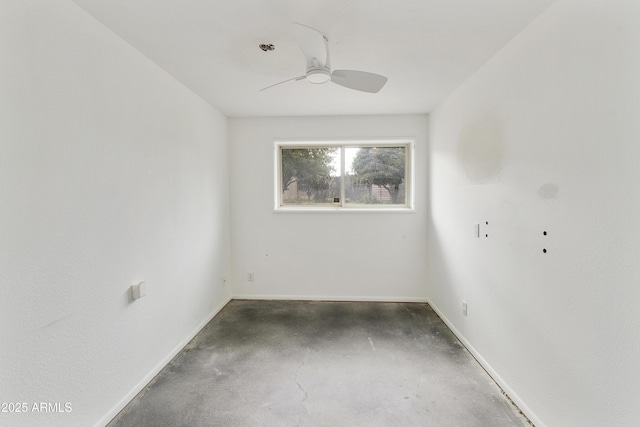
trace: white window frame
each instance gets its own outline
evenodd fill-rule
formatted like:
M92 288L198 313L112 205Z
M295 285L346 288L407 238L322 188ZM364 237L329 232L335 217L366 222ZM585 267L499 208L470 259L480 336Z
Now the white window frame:
M343 139L337 140L318 139L308 140L288 140L278 139L274 141L274 212L281 212L414 212L414 164L415 138L405 138L381 139L359 139L347 140ZM351 147L406 147L405 168L405 205L380 205L372 204L365 207L360 205L352 207L345 205L345 163L344 148ZM319 205L282 205L282 148L286 149L305 148L340 148L340 163L341 191L339 204L323 206Z

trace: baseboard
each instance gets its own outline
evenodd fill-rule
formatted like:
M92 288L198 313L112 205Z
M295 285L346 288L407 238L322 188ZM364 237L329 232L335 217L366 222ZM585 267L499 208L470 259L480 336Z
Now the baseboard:
M470 343L463 335L449 320L444 314L431 300L427 298L427 302L436 313L473 356L504 392L508 397L536 427L545 427L544 423L537 417L525 403L482 356Z
M326 301L366 302L405 302L428 303L428 299L421 297L384 296L345 296L323 295L267 295L245 294L232 295L232 299L243 300L273 300Z
M171 350L169 354L165 357L140 381L136 384L132 390L128 393L106 414L95 424L95 427L104 427L114 418L118 415L127 404L142 391L153 378L181 351L230 301L232 298L226 298L223 302L216 307L189 335Z

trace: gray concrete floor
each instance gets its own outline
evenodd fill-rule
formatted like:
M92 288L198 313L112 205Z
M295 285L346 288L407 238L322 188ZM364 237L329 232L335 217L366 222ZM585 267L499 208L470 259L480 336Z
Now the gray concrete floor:
M412 303L311 302L293 301L254 301L236 300L228 304L194 339L108 426L137 426L492 426L528 426L527 422L502 394L498 387L428 305Z

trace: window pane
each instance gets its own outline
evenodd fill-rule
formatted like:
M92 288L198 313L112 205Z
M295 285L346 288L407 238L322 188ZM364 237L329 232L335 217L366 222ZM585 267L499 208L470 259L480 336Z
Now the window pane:
M323 148L282 148L282 161L281 165L282 175L282 205L340 205L340 149L336 147L325 147Z
M345 147L345 187L346 205L353 207L359 205L365 206L374 204L383 205L406 205L406 179L405 175L406 155L406 147Z

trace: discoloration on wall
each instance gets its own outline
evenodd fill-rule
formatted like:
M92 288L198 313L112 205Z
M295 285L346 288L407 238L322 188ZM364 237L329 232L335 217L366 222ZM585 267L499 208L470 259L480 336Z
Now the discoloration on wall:
M467 177L475 183L485 183L489 181L499 181L502 172L505 143L501 121L494 117L486 117L462 129L460 135L457 150L457 155Z
M556 199L558 196L559 190L559 186L556 184L552 183L548 183L543 185L542 185L538 191L539 196L544 199Z

